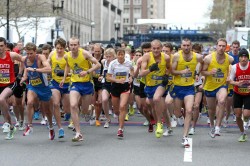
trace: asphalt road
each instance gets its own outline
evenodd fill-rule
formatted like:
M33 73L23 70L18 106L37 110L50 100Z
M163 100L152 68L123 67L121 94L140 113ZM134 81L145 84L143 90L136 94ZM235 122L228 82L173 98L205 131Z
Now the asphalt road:
M123 139L118 139L116 135L118 127L115 119L112 119L112 125L107 129L101 127L91 126L82 120L81 130L84 132L84 141L77 143L71 142L71 138L74 136L74 132L67 128L68 122L64 122L65 134L65 138L61 139L57 139L58 133L56 125L56 139L52 141L48 139L48 129L38 123L41 121L35 121L34 131L32 135L24 137L21 131L17 132L13 140L4 140L5 134L0 132L0 166L29 166L33 165L40 166L46 165L53 166L77 166L81 165L86 166L136 166L167 165L172 166L179 165L211 166L209 165L224 166L247 165L250 163L249 153L250 147L250 142L240 143L237 140L239 136L239 130L231 118L229 128L222 128L222 136L213 139L208 135L209 129L206 123L206 117L201 117L197 126L195 135L191 136L192 140L192 147L188 149L183 148L181 144L182 132L182 127L176 127L172 136L156 138L154 133L147 133L147 127L142 125L145 119L140 115L136 113L126 124L125 131Z

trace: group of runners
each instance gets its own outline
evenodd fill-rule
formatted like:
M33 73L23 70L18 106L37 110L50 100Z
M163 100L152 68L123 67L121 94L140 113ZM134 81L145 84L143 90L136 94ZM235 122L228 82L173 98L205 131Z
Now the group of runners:
M190 147L188 136L195 134L195 127L202 107L207 107L210 126L209 135L213 138L221 135L221 128L224 117L224 124L228 123L228 119L233 109L241 134L238 142L245 142L247 138L246 131L250 114L250 79L249 52L245 49L240 50L240 42L234 41L231 45L231 51L227 52L227 41L222 38L218 39L214 51L204 52L201 44L193 43L186 38L181 41L180 49L176 50L171 43L163 43L158 40L154 40L150 43L144 43L132 53L130 47L123 43L114 47L110 46L104 49L100 44L94 44L88 49L81 48L79 40L73 36L68 42L61 38L56 39L53 50L46 43L40 51L34 43L27 43L24 48L25 56L20 52L13 52L11 46L4 38L0 37L0 109L4 118L4 130L7 134L6 139L12 139L17 129L24 130L23 136L29 136L33 131L33 119L37 119L38 109L43 115L43 120L48 120L49 136L50 141L55 138L53 118L58 127L58 138L64 138L65 133L61 121L61 114L64 113L66 119L71 119L69 126L74 129L76 135L72 138L73 142L83 141L83 135L80 128L81 116L87 121L93 121L96 126L101 126L100 120L102 113L105 118L104 128L109 128L111 121L111 112L118 120L117 136L123 139L125 121L129 120L129 116L135 113L133 106L134 102L138 110L146 119L144 124L148 126L148 132L155 132L156 138L171 135L176 124L183 125L182 146ZM9 109L12 105L16 120L15 126L12 122ZM27 116L25 124L24 117L25 110ZM164 132L164 122L166 127Z

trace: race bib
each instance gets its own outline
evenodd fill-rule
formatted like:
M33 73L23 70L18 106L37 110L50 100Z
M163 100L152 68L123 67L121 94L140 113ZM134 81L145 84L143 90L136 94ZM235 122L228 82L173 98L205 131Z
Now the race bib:
M30 81L30 82L32 86L36 86L42 84L42 80L39 78L31 80Z
M212 76L212 82L217 83L221 83L224 79L224 73L220 72L221 73L217 73Z
M184 74L181 75L181 82L188 82L192 81L192 72Z
M127 73L128 72L117 72L115 78L118 79L126 79Z

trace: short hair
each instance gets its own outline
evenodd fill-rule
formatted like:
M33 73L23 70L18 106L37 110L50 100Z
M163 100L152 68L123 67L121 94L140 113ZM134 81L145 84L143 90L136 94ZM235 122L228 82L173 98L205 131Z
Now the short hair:
M49 50L51 53L52 49L51 45L47 44L45 44L42 46L42 50Z
M38 54L42 54L42 50L44 49L41 48L37 48L36 53Z
M168 43L164 43L163 46L164 47L166 47L170 49L171 52L173 49L173 45L171 43L167 42Z
M240 42L238 40L234 40L231 45L233 45L234 44L239 46L240 48Z
M203 46L201 45L203 44L195 43L192 45L192 49L197 50L195 51L199 51L199 53L202 53Z
M0 37L0 42L4 42L5 46L7 44L6 39L2 37Z
M69 42L70 44L70 40L77 40L79 45L80 43L80 42L78 38L76 37L71 37L69 40Z
M220 41L221 41L226 43L227 46L227 41L225 38L219 38L216 43L217 46Z
M161 48L162 46L162 44L160 40L156 39L151 42L151 47L153 44L154 43L160 44Z
M8 48L12 51L14 47L15 46L11 43L7 43L6 46Z
M151 43L149 42L145 42L141 44L141 48L144 49L151 48Z
M35 44L31 42L30 42L26 44L25 49L27 50L31 50L36 51L37 48Z
M190 44L192 44L190 39L188 38L184 38L183 37L182 42L190 42Z
M125 55L125 49L119 47L119 48L116 49L116 54L120 53L118 52L123 52Z
M66 48L67 43L66 42L64 39L59 37L59 38L56 39L54 46L56 47L57 43L58 44L64 48Z
M108 54L113 55L115 59L116 57L116 53L114 49L113 48L110 48L106 49L104 53L105 55Z

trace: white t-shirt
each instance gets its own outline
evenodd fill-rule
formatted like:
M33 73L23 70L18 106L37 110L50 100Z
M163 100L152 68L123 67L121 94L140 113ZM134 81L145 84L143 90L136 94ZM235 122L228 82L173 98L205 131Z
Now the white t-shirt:
M112 77L115 78L123 78L127 79L124 81L127 82L129 81L128 77L129 79L129 74L131 69L133 69L132 62L127 60L126 58L123 64L119 63L117 59L116 58L115 60L111 61L108 68L108 74L112 74Z

